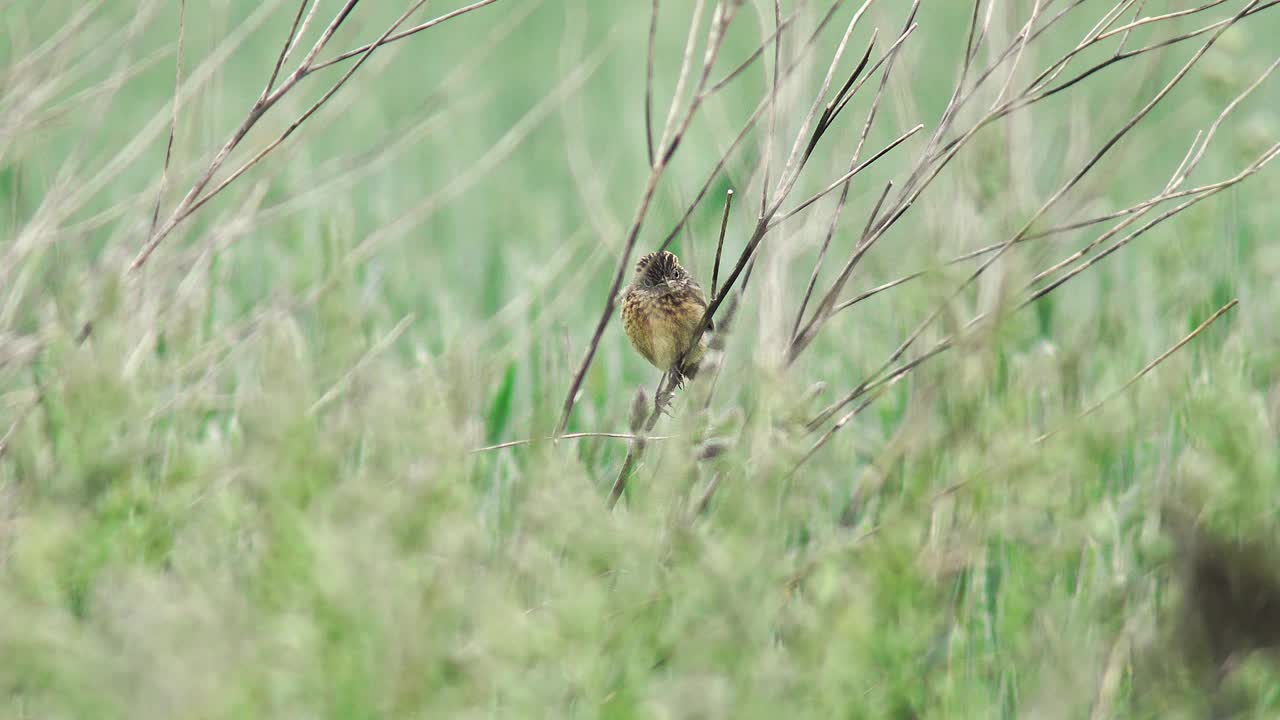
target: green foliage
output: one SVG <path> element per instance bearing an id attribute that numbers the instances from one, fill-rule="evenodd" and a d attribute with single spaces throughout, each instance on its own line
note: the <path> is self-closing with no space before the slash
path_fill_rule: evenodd
<path id="1" fill-rule="evenodd" d="M 678 392 L 614 512 L 603 507 L 628 441 L 602 437 L 546 442 L 605 300 L 625 229 L 648 172 L 641 115 L 648 3 L 499 3 L 389 48 L 272 155 L 170 236 L 140 273 L 123 272 L 149 228 L 166 137 L 171 94 L 177 3 L 105 4 L 60 42 L 55 37 L 79 5 L 11 3 L 0 23 L 0 718 L 860 718 L 1199 717 L 1228 705 L 1245 717 L 1276 717 L 1280 671 L 1267 654 L 1248 655 L 1217 689 L 1184 653 L 1182 556 L 1160 513 L 1169 498 L 1192 506 L 1204 526 L 1224 537 L 1275 542 L 1280 452 L 1279 176 L 1274 167 L 1148 233 L 1038 303 L 980 328 L 888 390 L 816 452 L 803 423 L 856 386 L 940 303 L 944 310 L 907 357 L 987 311 L 1007 309 L 1031 276 L 1097 237 L 1087 229 L 1015 245 L 974 288 L 953 292 L 975 266 L 941 262 L 1008 236 L 1075 166 L 1075 133 L 1101 139 L 1155 81 L 1104 71 L 1012 130 L 995 123 L 857 268 L 847 296 L 920 269 L 926 275 L 837 314 L 791 369 L 779 355 L 828 224 L 829 199 L 769 235 L 727 342 L 722 370 Z M 189 79 L 239 29 L 245 39 L 181 106 L 161 220 L 254 102 L 294 9 L 238 1 L 187 4 L 184 73 Z M 1279 8 L 1213 50 L 1205 76 L 1185 86 L 1066 204 L 1086 215 L 1122 206 L 1167 181 L 1195 134 L 1273 58 Z M 911 83 L 891 83 L 869 150 L 944 107 L 964 8 L 926 2 L 905 58 Z M 760 94 L 759 66 L 712 98 L 684 141 L 639 238 L 645 250 L 661 241 Z M 729 161 L 673 247 L 708 283 L 725 190 L 737 192 L 724 254 L 733 262 L 759 209 L 759 186 L 746 184 L 767 150 L 757 137 Z M 614 323 L 606 329 L 568 430 L 627 432 L 633 397 L 657 380 Z M 1280 91 L 1273 77 L 1224 124 L 1193 180 L 1232 174 L 1276 139 Z M 882 182 L 906 166 L 893 154 L 855 184 L 820 278 L 828 282 L 853 247 Z M 846 169 L 875 79 L 806 169 L 796 197 L 816 192 Z M 654 123 L 661 125 L 683 47 L 685 8 L 661 2 Z M 328 88 L 338 67 L 307 78 L 297 97 L 270 112 L 229 165 L 237 168 Z M 1083 418 L 1077 417 L 1234 297 L 1242 304 L 1132 388 Z M 598 41 L 612 49 L 598 71 L 536 123 L 525 116 Z M 821 77 L 803 76 L 776 119 L 780 138 L 793 131 Z M 365 42 L 394 4 L 378 4 L 334 41 L 343 48 Z M 724 50 L 737 63 L 760 42 L 746 6 Z M 487 50 L 488 32 L 517 9 L 530 15 Z M 880 48 L 905 6 L 879 4 Z M 104 181 L 64 215 L 60 208 L 101 174 Z M 534 441 L 495 453 L 469 451 L 516 438 Z M 1058 45 L 1090 27 L 1071 15 Z M 1146 68 L 1167 78 L 1183 55 Z M 772 148 L 775 182 L 790 139 Z"/>

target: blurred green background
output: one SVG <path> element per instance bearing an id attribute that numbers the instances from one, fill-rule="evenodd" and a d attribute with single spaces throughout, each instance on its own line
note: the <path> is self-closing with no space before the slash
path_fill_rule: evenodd
<path id="1" fill-rule="evenodd" d="M 1178 552 L 1162 526 L 1160 503 L 1174 497 L 1225 537 L 1270 540 L 1276 532 L 1280 353 L 1280 177 L 1275 166 L 1165 222 L 1027 310 L 1003 316 L 901 382 L 792 473 L 816 439 L 802 423 L 863 380 L 941 302 L 924 348 L 981 312 L 1004 309 L 1031 277 L 1092 240 L 1105 225 L 1018 245 L 965 292 L 953 293 L 975 265 L 940 261 L 1005 239 L 1193 55 L 1195 40 L 1112 66 L 1060 95 L 982 131 L 858 267 L 846 297 L 920 269 L 931 272 L 837 315 L 791 368 L 782 353 L 834 205 L 829 197 L 769 235 L 733 326 L 719 380 L 680 394 L 614 513 L 603 504 L 628 446 L 598 437 L 473 454 L 479 446 L 548 436 L 599 316 L 648 172 L 643 111 L 649 3 L 502 0 L 381 50 L 293 136 L 170 235 L 139 273 L 125 270 L 147 238 L 157 197 L 162 221 L 240 123 L 265 84 L 297 5 L 220 0 L 185 7 L 180 100 L 170 170 L 162 172 L 174 90 L 179 3 L 18 3 L 0 15 L 0 718 L 332 717 L 832 718 L 1201 717 L 1228 707 L 1248 718 L 1280 713 L 1280 678 L 1265 657 L 1247 656 L 1215 691 L 1186 656 Z M 1280 8 L 1234 26 L 1050 216 L 1055 224 L 1119 209 L 1157 193 L 1220 109 L 1276 61 Z M 926 129 L 856 180 L 819 280 L 826 286 L 850 252 L 885 181 L 902 178 L 935 126 L 957 77 L 971 5 L 925 0 L 867 146 L 873 152 L 920 121 Z M 766 148 L 775 178 L 855 5 L 845 3 L 808 55 L 800 44 L 829 5 L 782 2 L 799 17 L 781 52 L 803 60 L 782 93 L 771 142 L 766 120 L 730 160 L 672 248 L 707 285 L 725 189 L 737 191 L 724 253 L 736 260 L 755 221 Z M 768 87 L 767 65 L 756 64 L 705 104 L 674 159 L 641 231 L 636 253 L 656 249 Z M 658 380 L 613 322 L 605 333 L 568 430 L 626 432 L 635 390 Z M 1272 76 L 1225 119 L 1189 184 L 1231 177 L 1280 138 L 1280 83 Z M 874 76 L 821 144 L 787 208 L 844 172 L 880 76 Z M 656 40 L 654 124 L 666 119 L 694 2 L 663 0 Z M 308 76 L 249 132 L 219 180 L 271 141 L 339 78 L 345 64 Z M 1112 4 L 1085 0 L 1025 53 L 1024 75 L 1071 49 Z M 771 2 L 744 5 L 730 29 L 713 79 L 745 59 L 774 21 Z M 841 67 L 846 74 L 878 27 L 876 58 L 905 24 L 908 3 L 880 0 L 854 32 Z M 1084 423 L 1073 420 L 1234 297 L 1241 305 Z M 360 3 L 321 57 L 373 40 L 404 8 L 397 3 Z M 1229 17 L 1246 3 L 1224 2 L 1201 14 L 1135 29 L 1132 48 Z M 989 39 L 1001 48 L 1033 10 L 1024 1 L 995 7 Z M 290 70 L 341 3 L 322 0 Z M 1077 71 L 1113 53 L 1115 41 L 1073 63 Z M 1193 6 L 1146 2 L 1144 17 Z M 430 2 L 417 21 L 455 8 Z M 708 437 L 727 450 L 701 461 Z"/>

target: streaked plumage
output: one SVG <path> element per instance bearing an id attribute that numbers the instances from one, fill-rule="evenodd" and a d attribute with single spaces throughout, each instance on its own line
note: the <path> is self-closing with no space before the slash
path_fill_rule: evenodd
<path id="1" fill-rule="evenodd" d="M 637 263 L 633 282 L 624 290 L 621 312 L 625 331 L 637 351 L 662 371 L 674 370 L 683 377 L 694 377 L 706 348 L 706 337 L 700 338 L 695 349 L 688 354 L 681 368 L 672 367 L 689 348 L 707 305 L 703 290 L 686 270 L 680 266 L 676 255 L 666 251 L 644 255 Z"/>

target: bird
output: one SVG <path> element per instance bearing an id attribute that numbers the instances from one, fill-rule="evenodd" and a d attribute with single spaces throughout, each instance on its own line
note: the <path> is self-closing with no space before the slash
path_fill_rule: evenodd
<path id="1" fill-rule="evenodd" d="M 706 349 L 705 337 L 695 337 L 707 307 L 706 297 L 701 287 L 670 251 L 645 254 L 636 264 L 633 279 L 624 291 L 621 306 L 621 314 L 625 331 L 633 346 L 644 358 L 660 370 L 674 374 L 678 384 L 695 376 Z M 713 330 L 713 324 L 709 324 L 707 330 Z"/>

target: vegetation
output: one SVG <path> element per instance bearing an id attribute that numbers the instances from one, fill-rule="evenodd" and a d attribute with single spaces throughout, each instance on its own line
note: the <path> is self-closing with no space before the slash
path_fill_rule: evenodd
<path id="1" fill-rule="evenodd" d="M 7 4 L 0 25 L 0 718 L 494 717 L 709 718 L 1275 717 L 1280 710 L 1280 581 L 1274 559 L 1280 474 L 1280 245 L 1280 109 L 1280 0 L 795 1 L 362 3 L 352 0 Z M 667 244 L 709 293 L 709 351 L 697 378 L 678 389 L 629 347 L 613 301 L 639 256 Z"/>

